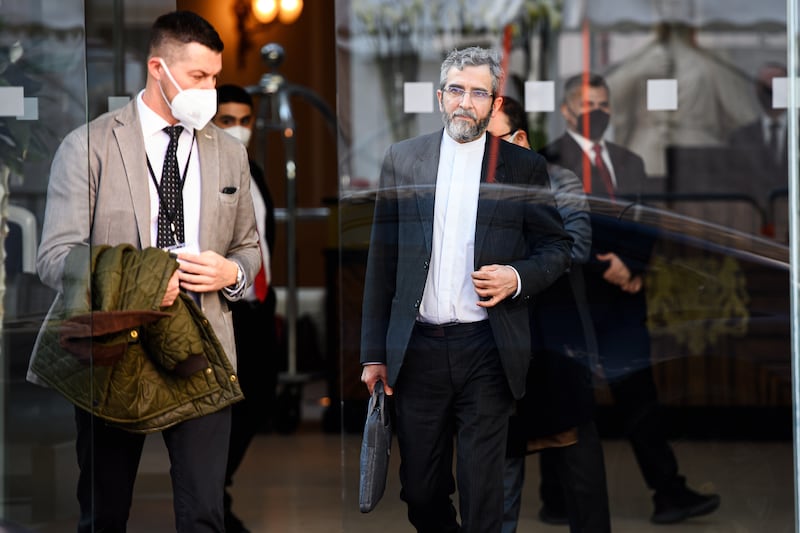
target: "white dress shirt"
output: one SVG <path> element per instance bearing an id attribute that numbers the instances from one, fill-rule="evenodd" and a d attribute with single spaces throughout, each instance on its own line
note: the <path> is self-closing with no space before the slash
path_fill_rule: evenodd
<path id="1" fill-rule="evenodd" d="M 481 173 L 485 142 L 485 134 L 475 141 L 464 143 L 455 142 L 445 131 L 441 144 L 435 194 L 432 254 L 418 319 L 423 322 L 436 324 L 477 322 L 489 318 L 486 309 L 477 305 L 479 298 L 472 283 L 471 274 L 475 269 L 474 256 L 476 222 Z"/>
<path id="2" fill-rule="evenodd" d="M 259 188 L 254 178 L 251 178 L 251 185 L 250 189 L 253 202 L 257 229 L 259 237 L 259 243 L 264 271 L 267 283 L 271 283 L 270 251 L 266 238 L 266 223 L 267 207 Z M 255 283 L 247 288 L 243 297 L 246 301 L 257 301 Z"/>
<path id="3" fill-rule="evenodd" d="M 610 174 L 615 190 L 618 186 L 616 178 L 615 171 L 608 152 L 605 141 L 602 139 L 598 142 L 589 139 L 571 130 L 567 129 L 567 133 L 577 142 L 579 146 L 589 159 L 592 166 L 596 166 L 594 162 L 595 158 L 594 145 L 599 143 L 602 148 L 602 158 Z"/>
<path id="4" fill-rule="evenodd" d="M 187 159 L 191 156 L 183 187 L 184 233 L 186 250 L 195 253 L 200 253 L 199 238 L 201 191 L 201 181 L 199 157 L 193 129 L 181 123 L 184 128 L 180 136 L 177 152 L 178 166 L 183 179 Z M 145 91 L 141 91 L 137 97 L 137 109 L 140 120 L 146 153 L 151 165 L 156 181 L 160 183 L 164 159 L 169 141 L 169 135 L 162 130 L 170 124 L 144 103 L 142 96 Z M 159 200 L 159 194 L 153 179 L 149 175 L 148 179 L 150 196 L 150 235 L 152 247 L 157 243 Z"/>

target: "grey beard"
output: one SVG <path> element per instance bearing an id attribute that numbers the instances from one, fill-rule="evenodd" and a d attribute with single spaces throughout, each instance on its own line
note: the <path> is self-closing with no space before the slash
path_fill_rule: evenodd
<path id="1" fill-rule="evenodd" d="M 466 122 L 453 120 L 453 116 L 443 113 L 442 116 L 447 131 L 451 138 L 461 143 L 471 142 L 479 138 L 485 131 L 491 118 L 491 115 L 479 120 L 473 126 Z"/>

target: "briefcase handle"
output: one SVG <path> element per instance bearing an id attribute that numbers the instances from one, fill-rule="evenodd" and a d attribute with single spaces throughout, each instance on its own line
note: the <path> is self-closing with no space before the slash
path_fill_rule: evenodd
<path id="1" fill-rule="evenodd" d="M 369 412 L 378 411 L 381 422 L 384 427 L 388 427 L 390 422 L 388 413 L 385 407 L 385 402 L 386 396 L 384 390 L 382 381 L 378 380 L 374 385 L 372 397 L 370 398 Z"/>

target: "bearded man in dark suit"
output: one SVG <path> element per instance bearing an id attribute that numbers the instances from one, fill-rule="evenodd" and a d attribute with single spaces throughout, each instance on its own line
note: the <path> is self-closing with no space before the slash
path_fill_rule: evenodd
<path id="1" fill-rule="evenodd" d="M 408 505 L 408 518 L 419 532 L 500 532 L 503 513 L 503 468 L 509 416 L 515 399 L 523 395 L 531 350 L 528 302 L 560 276 L 569 265 L 571 241 L 554 206 L 544 159 L 534 153 L 488 135 L 485 127 L 503 100 L 498 94 L 502 72 L 495 52 L 475 47 L 453 52 L 442 63 L 438 98 L 446 129 L 398 143 L 387 149 L 381 172 L 366 273 L 361 346 L 362 378 L 371 392 L 378 379 L 393 396 L 400 456 L 401 497 Z M 453 476 L 454 438 L 457 444 L 457 475 L 461 520 L 460 527 L 451 498 L 456 486 Z"/>

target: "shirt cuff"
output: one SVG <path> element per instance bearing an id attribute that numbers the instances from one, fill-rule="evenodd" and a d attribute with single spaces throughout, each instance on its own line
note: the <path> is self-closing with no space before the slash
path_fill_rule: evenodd
<path id="1" fill-rule="evenodd" d="M 505 265 L 507 266 L 513 270 L 516 276 L 517 280 L 517 289 L 512 298 L 516 298 L 521 294 L 522 288 L 521 283 L 521 279 L 517 269 L 510 265 Z"/>
<path id="2" fill-rule="evenodd" d="M 223 287 L 222 291 L 226 298 L 230 300 L 236 300 L 243 294 L 247 284 L 247 279 L 240 265 L 237 263 L 237 279 L 235 284 L 231 286 Z"/>

